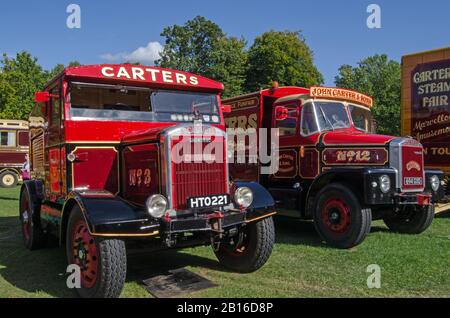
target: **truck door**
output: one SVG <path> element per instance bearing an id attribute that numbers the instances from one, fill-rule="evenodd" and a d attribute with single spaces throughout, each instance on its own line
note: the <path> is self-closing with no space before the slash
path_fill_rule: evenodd
<path id="1" fill-rule="evenodd" d="M 52 96 L 47 104 L 47 132 L 45 138 L 45 155 L 47 159 L 48 169 L 49 173 L 46 174 L 45 182 L 46 184 L 46 193 L 51 201 L 56 201 L 61 195 L 62 190 L 61 167 L 61 127 L 62 105 L 61 85 L 59 81 L 49 92 Z"/>
<path id="2" fill-rule="evenodd" d="M 273 108 L 272 120 L 272 127 L 278 129 L 279 139 L 279 168 L 277 172 L 271 176 L 272 181 L 285 182 L 292 182 L 298 175 L 298 154 L 299 132 L 299 109 L 297 101 L 275 105 Z"/>

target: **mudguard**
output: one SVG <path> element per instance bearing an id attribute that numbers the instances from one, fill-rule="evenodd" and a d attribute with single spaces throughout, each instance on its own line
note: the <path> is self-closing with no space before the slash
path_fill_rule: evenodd
<path id="1" fill-rule="evenodd" d="M 160 226 L 159 221 L 149 216 L 143 208 L 137 207 L 106 191 L 84 191 L 82 192 L 71 192 L 68 196 L 63 208 L 61 234 L 64 234 L 69 214 L 73 207 L 78 204 L 82 212 L 89 227 L 91 234 L 95 236 L 150 236 L 157 235 Z"/>
<path id="2" fill-rule="evenodd" d="M 247 222 L 257 219 L 275 214 L 275 202 L 271 194 L 262 186 L 258 183 L 254 182 L 247 182 L 235 181 L 234 185 L 236 189 L 242 187 L 247 187 L 251 189 L 253 193 L 253 201 L 251 205 L 247 209 Z"/>
<path id="3" fill-rule="evenodd" d="M 31 202 L 35 205 L 39 205 L 42 201 L 43 197 L 43 185 L 41 181 L 37 180 L 27 180 L 23 182 L 20 194 L 21 196 L 25 188 L 29 194 Z"/>

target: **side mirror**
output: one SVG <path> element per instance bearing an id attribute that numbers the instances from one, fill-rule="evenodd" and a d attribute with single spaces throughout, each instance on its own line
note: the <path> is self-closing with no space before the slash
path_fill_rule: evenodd
<path id="1" fill-rule="evenodd" d="M 44 103 L 49 101 L 51 97 L 58 98 L 59 98 L 59 95 L 51 94 L 48 92 L 44 91 L 42 92 L 36 92 L 35 95 L 35 102 L 38 103 Z"/>
<path id="2" fill-rule="evenodd" d="M 42 92 L 37 92 L 35 93 L 35 97 L 34 99 L 36 103 L 44 103 L 49 101 L 51 96 L 50 96 L 49 92 L 45 92 L 46 91 Z"/>
<path id="3" fill-rule="evenodd" d="M 221 105 L 222 114 L 223 113 L 231 113 L 232 110 L 231 105 Z"/>
<path id="4" fill-rule="evenodd" d="M 285 120 L 288 116 L 288 109 L 286 107 L 282 106 L 277 106 L 275 109 L 275 115 L 276 121 L 280 121 Z"/>

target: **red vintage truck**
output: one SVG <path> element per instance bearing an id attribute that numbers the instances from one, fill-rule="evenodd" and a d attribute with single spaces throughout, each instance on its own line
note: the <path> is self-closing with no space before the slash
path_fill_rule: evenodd
<path id="1" fill-rule="evenodd" d="M 0 120 L 0 186 L 4 188 L 15 187 L 22 176 L 22 170 L 26 161 L 26 156 L 28 153 L 29 140 L 28 131 L 28 122 L 19 120 Z"/>
<path id="2" fill-rule="evenodd" d="M 450 186 L 448 185 L 450 177 L 450 47 L 406 55 L 402 57 L 402 80 L 401 103 L 401 136 L 412 136 L 424 145 L 425 168 L 444 170 L 445 175 L 446 196 L 437 207 L 437 211 L 445 211 L 450 209 Z"/>
<path id="3" fill-rule="evenodd" d="M 265 128 L 278 130 L 279 146 L 275 151 L 279 159 L 278 169 L 270 173 L 260 173 L 266 166 L 257 162 L 233 160 L 230 167 L 230 175 L 234 181 L 257 181 L 270 191 L 280 208 L 277 213 L 313 220 L 318 233 L 330 245 L 340 248 L 349 248 L 362 242 L 370 230 L 372 220 L 382 219 L 391 230 L 407 233 L 421 233 L 431 224 L 434 214 L 434 203 L 443 196 L 442 171 L 424 169 L 422 144 L 411 138 L 402 138 L 375 134 L 371 115 L 372 99 L 364 94 L 346 89 L 323 87 L 275 87 L 223 100 L 232 110 L 225 118 L 227 127 L 243 131 L 256 129 L 258 143 L 273 144 L 273 139 L 260 137 Z M 235 139 L 239 136 L 236 132 L 231 147 L 242 147 L 243 142 Z M 249 151 L 251 145 L 245 144 L 244 151 Z"/>
<path id="4" fill-rule="evenodd" d="M 220 99 L 223 84 L 189 73 L 160 68 L 131 65 L 94 65 L 67 68 L 48 83 L 44 91 L 35 93 L 36 104 L 30 116 L 35 124 L 30 126 L 31 179 L 22 186 L 20 198 L 20 217 L 25 245 L 32 250 L 43 246 L 49 235 L 58 236 L 61 245 L 65 246 L 68 263 L 79 266 L 82 284 L 76 291 L 83 297 L 115 297 L 120 295 L 125 280 L 128 248 L 151 250 L 202 245 L 211 245 L 221 264 L 235 271 L 252 272 L 264 265 L 271 253 L 274 242 L 274 228 L 271 216 L 275 213 L 273 199 L 263 187 L 254 182 L 229 182 L 226 159 L 225 127 Z"/>

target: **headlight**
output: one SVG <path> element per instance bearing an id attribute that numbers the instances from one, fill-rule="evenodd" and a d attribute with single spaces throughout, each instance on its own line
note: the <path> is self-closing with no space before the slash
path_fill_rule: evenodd
<path id="1" fill-rule="evenodd" d="M 234 197 L 235 201 L 238 205 L 243 207 L 246 208 L 252 204 L 253 200 L 253 194 L 250 188 L 246 187 L 239 187 L 235 192 Z"/>
<path id="2" fill-rule="evenodd" d="M 379 181 L 380 185 L 380 189 L 383 193 L 387 193 L 390 189 L 391 188 L 391 184 L 389 176 L 385 175 L 381 175 L 383 176 L 380 176 Z"/>
<path id="3" fill-rule="evenodd" d="M 440 181 L 438 176 L 437 175 L 433 175 L 432 177 L 431 175 L 430 181 L 432 190 L 436 192 L 436 190 L 437 192 L 440 186 Z"/>
<path id="4" fill-rule="evenodd" d="M 164 214 L 167 208 L 167 201 L 165 197 L 159 194 L 156 194 L 151 196 L 146 200 L 146 204 L 147 210 L 150 215 L 155 218 L 161 218 Z"/>

